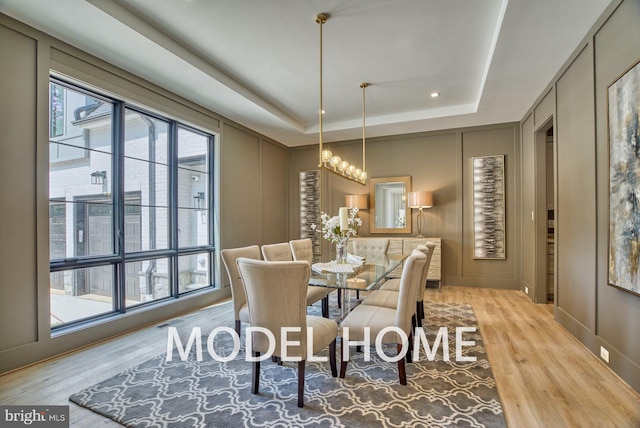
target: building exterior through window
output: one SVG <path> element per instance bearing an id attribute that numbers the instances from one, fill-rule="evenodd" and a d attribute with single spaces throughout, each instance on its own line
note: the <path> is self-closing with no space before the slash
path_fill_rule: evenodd
<path id="1" fill-rule="evenodd" d="M 49 194 L 51 325 L 55 328 L 125 311 L 138 306 L 213 285 L 213 231 L 210 219 L 213 189 L 212 173 L 214 136 L 174 120 L 150 113 L 138 107 L 88 91 L 52 77 L 50 84 Z"/>

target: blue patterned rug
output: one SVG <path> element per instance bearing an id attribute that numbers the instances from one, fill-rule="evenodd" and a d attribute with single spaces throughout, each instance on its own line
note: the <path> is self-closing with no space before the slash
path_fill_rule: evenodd
<path id="1" fill-rule="evenodd" d="M 251 363 L 245 361 L 243 351 L 231 362 L 217 362 L 206 353 L 206 340 L 203 340 L 204 358 L 200 363 L 193 357 L 182 363 L 178 357 L 168 362 L 163 354 L 71 396 L 70 401 L 129 427 L 387 427 L 506 427 L 496 386 L 479 331 L 464 334 L 464 340 L 475 341 L 475 346 L 464 346 L 464 356 L 476 356 L 477 362 L 455 362 L 455 327 L 478 327 L 475 316 L 470 305 L 434 303 L 425 302 L 426 319 L 424 325 L 430 347 L 441 327 L 448 328 L 450 361 L 444 361 L 441 345 L 433 361 L 429 361 L 422 351 L 419 361 L 406 365 L 408 385 L 403 386 L 398 383 L 397 364 L 383 361 L 372 348 L 371 361 L 364 361 L 364 353 L 352 351 L 345 379 L 332 378 L 328 363 L 306 363 L 305 408 L 297 408 L 297 363 L 284 363 L 281 367 L 269 361 L 261 362 L 260 394 L 251 394 Z M 227 334 L 222 334 L 214 341 L 218 355 L 229 355 L 233 343 Z"/>

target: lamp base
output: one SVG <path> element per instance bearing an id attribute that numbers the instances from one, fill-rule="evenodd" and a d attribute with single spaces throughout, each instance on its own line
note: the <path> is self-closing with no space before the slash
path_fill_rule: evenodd
<path id="1" fill-rule="evenodd" d="M 424 216 L 422 208 L 419 208 L 418 214 L 417 217 L 418 238 L 426 238 L 423 234 L 423 230 Z"/>

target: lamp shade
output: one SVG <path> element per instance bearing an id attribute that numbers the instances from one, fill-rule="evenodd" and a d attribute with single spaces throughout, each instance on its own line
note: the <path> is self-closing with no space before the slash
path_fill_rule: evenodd
<path id="1" fill-rule="evenodd" d="M 408 198 L 408 206 L 411 208 L 431 208 L 433 205 L 433 197 L 432 192 L 428 191 L 417 191 L 415 192 L 409 192 L 407 196 Z"/>
<path id="2" fill-rule="evenodd" d="M 345 206 L 349 208 L 368 209 L 368 194 L 355 194 L 353 195 L 345 195 Z"/>

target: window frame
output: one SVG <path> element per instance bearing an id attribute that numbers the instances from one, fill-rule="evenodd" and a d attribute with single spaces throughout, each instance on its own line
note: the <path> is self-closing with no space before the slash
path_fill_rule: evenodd
<path id="1" fill-rule="evenodd" d="M 62 324 L 51 326 L 51 332 L 60 332 L 70 328 L 76 329 L 97 320 L 136 310 L 200 291 L 216 289 L 215 236 L 213 217 L 214 203 L 217 197 L 215 193 L 215 150 L 218 139 L 217 135 L 166 115 L 153 112 L 146 108 L 126 100 L 102 93 L 81 84 L 50 75 L 49 85 L 59 85 L 68 90 L 76 91 L 112 104 L 111 129 L 112 180 L 111 187 L 113 253 L 95 256 L 89 255 L 50 260 L 50 273 L 68 271 L 108 265 L 114 269 L 112 288 L 112 312 L 70 321 Z M 125 252 L 125 217 L 127 192 L 125 192 L 125 141 L 126 109 L 154 119 L 161 120 L 168 124 L 167 134 L 168 186 L 167 212 L 168 244 L 167 248 Z M 206 201 L 207 219 L 207 244 L 180 248 L 178 241 L 178 174 L 179 162 L 177 146 L 179 128 L 205 137 L 207 150 L 206 156 L 208 181 L 206 185 L 208 196 Z M 132 262 L 168 259 L 168 268 L 169 296 L 127 306 L 126 301 L 127 286 L 125 265 Z M 178 264 L 179 257 L 206 253 L 209 282 L 205 286 L 180 292 Z M 73 201 L 62 201 L 49 195 L 49 207 L 53 203 L 76 203 Z M 58 137 L 49 133 L 49 147 L 52 142 L 64 144 L 51 139 Z M 59 161 L 49 158 L 49 167 Z M 85 145 L 84 150 L 91 152 L 92 148 Z M 52 104 L 51 99 L 49 103 L 50 115 Z M 52 118 L 48 117 L 50 128 Z"/>

